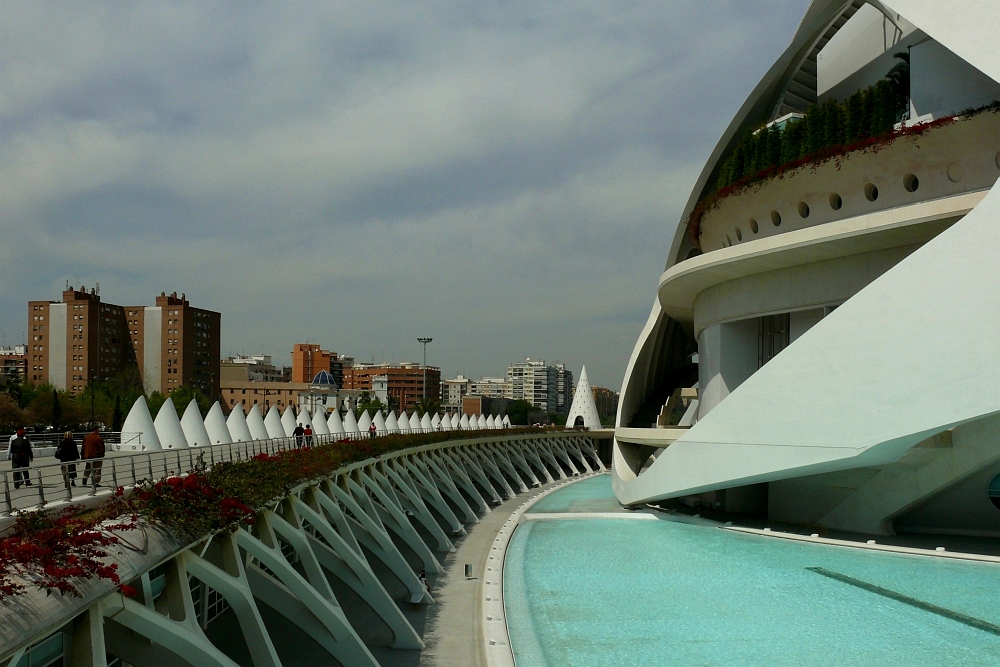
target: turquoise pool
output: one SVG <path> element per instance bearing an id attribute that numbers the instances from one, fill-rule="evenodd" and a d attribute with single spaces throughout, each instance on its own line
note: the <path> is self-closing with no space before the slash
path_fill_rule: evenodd
<path id="1" fill-rule="evenodd" d="M 651 521 L 600 518 L 527 521 L 516 530 L 506 556 L 504 575 L 505 602 L 512 646 L 519 667 L 705 665 L 1000 665 L 1000 566 L 789 542 L 666 519 Z M 614 501 L 609 476 L 601 476 L 557 490 L 531 508 L 538 512 L 594 512 Z"/>

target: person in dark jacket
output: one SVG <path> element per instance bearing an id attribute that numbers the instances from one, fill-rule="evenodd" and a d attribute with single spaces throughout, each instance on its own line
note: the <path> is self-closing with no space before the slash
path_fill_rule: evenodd
<path id="1" fill-rule="evenodd" d="M 105 444 L 99 433 L 99 429 L 96 425 L 92 432 L 86 435 L 83 440 L 82 447 L 82 458 L 87 460 L 83 475 L 83 481 L 85 485 L 90 476 L 95 487 L 100 483 L 103 463 L 100 459 L 104 458 L 106 451 Z"/>
<path id="2" fill-rule="evenodd" d="M 24 428 L 17 430 L 17 436 L 9 445 L 8 455 L 12 463 L 12 467 L 14 471 L 14 483 L 15 489 L 19 489 L 22 481 L 28 486 L 32 485 L 27 469 L 33 459 L 33 453 L 30 442 L 25 435 Z"/>
<path id="3" fill-rule="evenodd" d="M 71 431 L 64 432 L 64 437 L 60 444 L 57 448 L 55 453 L 55 457 L 62 462 L 62 471 L 64 482 L 67 486 L 76 486 L 76 461 L 80 459 L 79 451 Z"/>
<path id="4" fill-rule="evenodd" d="M 304 431 L 303 427 L 301 423 L 298 423 L 293 432 L 295 439 L 296 447 L 301 448 L 303 444 Z"/>

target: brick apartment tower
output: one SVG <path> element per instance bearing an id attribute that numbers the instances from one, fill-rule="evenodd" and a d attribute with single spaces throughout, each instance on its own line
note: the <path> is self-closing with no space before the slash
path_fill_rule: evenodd
<path id="1" fill-rule="evenodd" d="M 122 306 L 102 302 L 96 290 L 64 290 L 62 302 L 32 301 L 28 302 L 28 323 L 29 327 L 27 380 L 34 384 L 48 383 L 72 393 L 82 391 L 90 381 L 107 381 L 126 373 L 137 373 L 147 391 L 158 391 L 166 395 L 179 386 L 198 388 L 214 400 L 219 396 L 220 329 L 221 315 L 216 312 L 191 307 L 184 296 L 162 294 L 156 300 L 156 307 Z"/>
<path id="2" fill-rule="evenodd" d="M 125 308 L 132 341 L 144 386 L 147 392 L 157 391 L 166 396 L 180 386 L 198 389 L 212 400 L 217 400 L 220 395 L 221 314 L 214 311 L 192 307 L 183 293 L 179 298 L 175 292 L 169 295 L 162 293 L 156 299 L 156 307 L 130 306 Z"/>
<path id="3" fill-rule="evenodd" d="M 136 355 L 130 342 L 129 331 L 123 306 L 102 302 L 95 289 L 87 290 L 83 286 L 78 290 L 70 288 L 63 292 L 62 302 L 32 301 L 28 302 L 28 323 L 29 327 L 27 380 L 34 384 L 51 383 L 55 388 L 75 393 L 82 391 L 91 380 L 109 380 L 121 373 L 137 370 Z"/>
<path id="4" fill-rule="evenodd" d="M 295 344 L 292 353 L 292 382 L 310 383 L 318 372 L 322 370 L 330 371 L 333 355 L 329 351 L 321 349 L 320 345 L 304 344 Z"/>
<path id="5" fill-rule="evenodd" d="M 425 395 L 423 383 L 424 369 L 420 364 L 403 363 L 398 365 L 388 364 L 369 365 L 361 364 L 344 369 L 344 388 L 372 391 L 372 377 L 384 376 L 388 378 L 387 388 L 389 396 L 397 400 L 400 407 L 411 408 Z M 440 399 L 440 367 L 426 366 L 427 398 Z"/>

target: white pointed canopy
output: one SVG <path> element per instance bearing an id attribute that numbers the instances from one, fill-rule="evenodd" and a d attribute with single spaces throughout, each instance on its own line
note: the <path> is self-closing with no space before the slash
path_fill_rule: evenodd
<path id="1" fill-rule="evenodd" d="M 434 430 L 429 414 L 430 413 L 425 412 L 421 418 L 420 425 L 424 432 L 430 432 Z"/>
<path id="2" fill-rule="evenodd" d="M 601 423 L 585 366 L 584 366 L 577 384 L 570 409 L 567 417 L 566 426 L 571 428 L 578 425 L 588 428 L 601 428 Z"/>
<path id="3" fill-rule="evenodd" d="M 196 400 L 192 399 L 186 408 L 181 418 L 180 423 L 186 439 L 190 447 L 196 447 L 210 445 L 211 441 L 205 427 L 201 413 Z"/>
<path id="4" fill-rule="evenodd" d="M 480 414 L 478 418 L 478 425 L 479 429 L 486 429 L 487 427 L 487 420 L 485 416 L 481 414 Z"/>
<path id="5" fill-rule="evenodd" d="M 497 428 L 495 419 L 491 414 L 486 421 L 486 428 L 492 430 Z"/>
<path id="6" fill-rule="evenodd" d="M 461 430 L 469 430 L 472 428 L 469 416 L 463 413 L 460 420 L 460 426 Z"/>
<path id="7" fill-rule="evenodd" d="M 233 441 L 238 442 L 251 441 L 253 438 L 248 427 L 241 404 L 237 403 L 234 407 L 226 423 L 228 430 Z"/>
<path id="8" fill-rule="evenodd" d="M 352 410 L 348 410 L 344 415 L 343 424 L 344 429 L 347 434 L 357 433 L 359 430 L 357 421 Z"/>
<path id="9" fill-rule="evenodd" d="M 371 418 L 367 410 L 364 410 L 358 420 L 357 426 L 358 430 L 363 433 L 367 433 L 372 422 Z"/>
<path id="10" fill-rule="evenodd" d="M 264 420 L 265 427 L 270 438 L 281 438 L 286 437 L 282 423 L 280 413 L 277 406 L 271 406 Z"/>
<path id="11" fill-rule="evenodd" d="M 252 439 L 257 440 L 265 440 L 269 438 L 269 435 L 260 412 L 259 404 L 255 403 L 248 412 L 246 418 L 246 422 L 251 435 Z"/>
<path id="12" fill-rule="evenodd" d="M 300 411 L 297 417 L 297 423 L 301 425 L 303 428 L 308 427 L 312 428 L 313 424 L 308 408 L 304 407 Z"/>
<path id="13" fill-rule="evenodd" d="M 431 424 L 432 430 L 440 430 L 441 426 L 441 418 L 436 412 L 431 419 Z"/>
<path id="14" fill-rule="evenodd" d="M 410 416 L 409 421 L 410 431 L 416 433 L 422 432 L 422 428 L 420 420 L 417 415 L 415 410 Z"/>
<path id="15" fill-rule="evenodd" d="M 457 412 L 451 416 L 451 430 L 459 430 L 461 427 L 461 415 Z"/>
<path id="16" fill-rule="evenodd" d="M 156 451 L 162 449 L 157 433 L 144 396 L 140 396 L 132 406 L 122 426 L 122 440 L 124 448 L 146 451 Z"/>
<path id="17" fill-rule="evenodd" d="M 335 408 L 329 415 L 327 423 L 330 433 L 334 435 L 343 435 L 345 431 L 344 425 L 339 414 L 339 410 Z"/>
<path id="18" fill-rule="evenodd" d="M 397 422 L 400 433 L 409 433 L 411 432 L 409 419 L 404 409 L 399 414 Z"/>
<path id="19" fill-rule="evenodd" d="M 399 432 L 399 426 L 395 414 L 393 410 L 389 410 L 388 414 L 385 419 L 385 425 L 387 432 L 392 433 Z"/>
<path id="20" fill-rule="evenodd" d="M 509 418 L 509 416 L 505 415 L 502 422 L 504 428 L 508 428 L 512 427 L 512 424 Z"/>
<path id="21" fill-rule="evenodd" d="M 188 448 L 187 442 L 172 400 L 168 398 L 161 406 L 154 421 L 154 425 L 161 447 L 165 449 Z"/>
<path id="22" fill-rule="evenodd" d="M 325 408 L 317 406 L 315 412 L 312 416 L 313 429 L 315 434 L 320 435 L 328 435 L 330 432 L 325 415 Z"/>
<path id="23" fill-rule="evenodd" d="M 283 413 L 281 419 L 282 427 L 284 431 L 285 437 L 291 437 L 296 427 L 296 419 L 293 407 L 289 405 L 287 405 Z"/>
<path id="24" fill-rule="evenodd" d="M 205 427 L 210 439 L 211 444 L 227 444 L 233 441 L 229 431 L 219 402 L 215 402 L 209 412 L 204 421 Z"/>
<path id="25" fill-rule="evenodd" d="M 380 410 L 376 409 L 374 412 L 373 422 L 376 426 L 376 433 L 383 434 L 387 432 L 387 425 Z"/>

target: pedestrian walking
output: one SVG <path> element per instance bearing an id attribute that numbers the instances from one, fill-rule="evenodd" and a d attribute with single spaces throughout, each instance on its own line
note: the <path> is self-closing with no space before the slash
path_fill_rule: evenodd
<path id="1" fill-rule="evenodd" d="M 62 463 L 62 473 L 64 480 L 65 486 L 76 486 L 76 481 L 77 475 L 75 462 L 80 459 L 80 454 L 72 432 L 66 431 L 63 439 L 57 448 L 54 456 Z"/>
<path id="2" fill-rule="evenodd" d="M 99 433 L 99 429 L 96 425 L 91 432 L 84 437 L 82 445 L 82 457 L 86 462 L 83 477 L 83 483 L 86 484 L 88 477 L 92 480 L 92 486 L 98 486 L 100 482 L 103 463 L 100 459 L 103 459 L 106 453 L 105 444 Z"/>
<path id="3" fill-rule="evenodd" d="M 375 438 L 376 434 L 377 428 L 374 422 L 369 426 L 368 432 L 370 438 Z"/>
<path id="4" fill-rule="evenodd" d="M 32 485 L 27 469 L 33 459 L 33 453 L 30 442 L 26 436 L 23 428 L 17 430 L 15 438 L 9 442 L 8 457 L 11 461 L 14 472 L 14 483 L 15 489 L 20 488 L 22 481 L 27 487 Z"/>
<path id="5" fill-rule="evenodd" d="M 419 574 L 418 578 L 420 582 L 429 593 L 431 588 L 426 576 L 426 570 L 421 570 Z"/>
<path id="6" fill-rule="evenodd" d="M 301 448 L 303 444 L 303 438 L 305 432 L 301 423 L 299 423 L 293 431 L 297 448 Z"/>
<path id="7" fill-rule="evenodd" d="M 305 443 L 306 447 L 311 447 L 313 443 L 313 431 L 310 425 L 306 425 L 303 431 L 305 439 Z"/>

